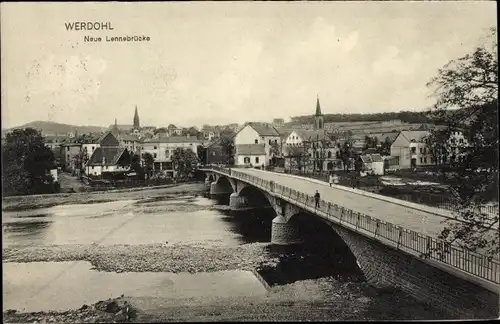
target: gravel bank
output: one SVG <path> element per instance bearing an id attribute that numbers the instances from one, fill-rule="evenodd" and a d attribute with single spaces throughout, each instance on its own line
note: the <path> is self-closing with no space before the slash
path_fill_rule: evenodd
<path id="1" fill-rule="evenodd" d="M 254 243 L 234 247 L 200 244 L 158 244 L 136 245 L 91 245 L 15 246 L 11 246 L 3 249 L 2 258 L 3 262 L 78 261 L 89 261 L 97 270 L 111 272 L 187 272 L 191 273 L 202 272 L 210 272 L 228 270 L 252 270 L 264 262 L 269 265 L 277 260 L 270 260 L 264 248 L 270 244 L 266 243 Z"/>
<path id="2" fill-rule="evenodd" d="M 119 298 L 102 301 L 92 305 L 83 305 L 80 309 L 63 312 L 46 312 L 24 313 L 19 313 L 14 310 L 8 310 L 3 312 L 3 319 L 5 323 L 110 323 L 129 322 L 134 321 L 137 316 L 137 310 L 127 301 L 121 297 Z"/>
<path id="3" fill-rule="evenodd" d="M 44 195 L 9 197 L 2 198 L 2 211 L 13 211 L 30 209 L 51 207 L 57 205 L 95 203 L 122 200 L 132 200 L 150 198 L 167 194 L 194 193 L 203 193 L 206 189 L 204 183 L 192 183 L 188 184 L 183 184 L 169 185 L 169 187 L 155 188 L 137 188 L 118 190 L 64 194 Z"/>

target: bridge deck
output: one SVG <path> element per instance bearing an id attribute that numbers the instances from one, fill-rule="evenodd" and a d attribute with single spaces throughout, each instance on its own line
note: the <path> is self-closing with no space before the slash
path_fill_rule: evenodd
<path id="1" fill-rule="evenodd" d="M 424 234 L 435 237 L 440 233 L 444 226 L 442 223 L 447 217 L 436 215 L 435 208 L 423 205 L 419 205 L 418 209 L 389 202 L 384 200 L 366 196 L 362 194 L 362 191 L 356 192 L 331 187 L 326 183 L 321 182 L 306 178 L 301 178 L 293 177 L 289 175 L 270 172 L 254 169 L 238 169 L 236 171 L 263 178 L 266 180 L 271 180 L 278 184 L 306 193 L 312 196 L 317 189 L 320 194 L 322 199 L 338 205 L 379 219 Z"/>

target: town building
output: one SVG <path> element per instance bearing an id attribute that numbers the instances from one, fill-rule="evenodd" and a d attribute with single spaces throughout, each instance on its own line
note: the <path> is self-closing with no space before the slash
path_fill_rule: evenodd
<path id="1" fill-rule="evenodd" d="M 179 148 L 191 150 L 198 157 L 198 147 L 203 145 L 203 142 L 194 137 L 188 136 L 183 137 L 169 136 L 170 137 L 156 138 L 143 141 L 141 149 L 142 154 L 147 153 L 151 154 L 154 160 L 153 171 L 162 173 L 168 176 L 175 177 L 175 171 L 172 164 L 172 156 L 175 150 Z"/>
<path id="2" fill-rule="evenodd" d="M 234 151 L 234 135 L 224 135 L 219 138 L 211 141 L 206 144 L 203 159 L 202 159 L 205 164 L 228 164 L 233 156 L 229 156 L 228 148 L 224 147 L 223 140 L 231 143 Z M 232 151 L 233 155 L 236 152 Z"/>
<path id="3" fill-rule="evenodd" d="M 262 168 L 269 164 L 269 159 L 266 154 L 266 149 L 265 144 L 238 144 L 237 147 L 237 158 L 235 162 L 236 165 L 243 165 L 256 167 L 260 167 Z"/>
<path id="4" fill-rule="evenodd" d="M 253 166 L 257 157 L 261 166 L 265 166 L 269 165 L 269 161 L 274 155 L 279 155 L 281 151 L 280 147 L 281 139 L 279 132 L 272 126 L 268 124 L 252 122 L 249 122 L 236 134 L 234 140 L 236 152 L 235 157 L 235 164 L 242 163 L 245 165 L 244 161 L 254 161 L 250 162 Z M 264 155 L 261 155 L 262 151 L 262 144 L 264 148 Z M 264 161 L 262 161 L 262 156 L 264 156 Z M 254 145 L 254 147 L 248 146 L 250 145 Z"/>
<path id="5" fill-rule="evenodd" d="M 110 178 L 115 174 L 130 171 L 131 155 L 127 148 L 120 145 L 120 141 L 113 132 L 109 131 L 102 136 L 98 141 L 99 147 L 95 148 L 90 158 L 85 167 L 85 173 L 89 176 L 106 178 Z"/>
<path id="6" fill-rule="evenodd" d="M 82 156 L 81 163 L 81 168 L 85 170 L 86 168 L 86 164 L 87 164 L 96 148 L 100 147 L 100 144 L 98 139 L 89 139 L 91 140 L 86 140 L 81 143 L 81 158 Z"/>
<path id="7" fill-rule="evenodd" d="M 425 166 L 434 164 L 433 158 L 427 148 L 427 143 L 430 132 L 426 131 L 401 131 L 394 141 L 391 146 L 391 157 L 396 157 L 398 161 L 397 165 L 400 169 L 415 168 L 421 166 Z"/>
<path id="8" fill-rule="evenodd" d="M 169 124 L 171 125 L 168 125 L 167 130 L 169 136 L 181 136 L 182 134 L 182 128 L 179 128 L 173 124 Z"/>

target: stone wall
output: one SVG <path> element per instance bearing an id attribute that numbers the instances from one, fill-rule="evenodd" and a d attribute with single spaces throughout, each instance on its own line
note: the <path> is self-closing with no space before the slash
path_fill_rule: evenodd
<path id="1" fill-rule="evenodd" d="M 430 265 L 403 252 L 399 251 L 337 225 L 330 223 L 330 225 L 347 244 L 355 256 L 360 267 L 368 281 L 372 283 L 394 286 L 402 289 L 420 300 L 428 303 L 435 307 L 443 310 L 453 316 L 461 319 L 474 318 L 498 318 L 499 312 L 499 295 L 492 292 L 480 286 L 471 283 Z"/>
<path id="2" fill-rule="evenodd" d="M 288 222 L 282 215 L 278 214 L 273 220 L 272 222 L 271 243 L 278 245 L 289 245 L 302 243 L 303 241 L 296 226 Z"/>

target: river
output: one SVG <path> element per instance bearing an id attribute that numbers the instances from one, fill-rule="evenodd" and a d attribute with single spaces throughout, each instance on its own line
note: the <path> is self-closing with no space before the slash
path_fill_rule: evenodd
<path id="1" fill-rule="evenodd" d="M 362 282 L 362 275 L 344 250 L 336 249 L 337 243 L 319 222 L 304 220 L 306 244 L 284 248 L 270 245 L 271 221 L 275 215 L 272 210 L 233 212 L 224 208 L 228 197 L 212 199 L 197 195 L 174 195 L 170 194 L 151 198 L 123 200 L 86 204 L 59 205 L 46 208 L 3 212 L 4 282 L 4 310 L 15 309 L 22 312 L 59 311 L 73 309 L 105 299 L 125 295 L 149 313 L 168 312 L 163 308 L 208 304 L 227 312 L 229 299 L 241 306 L 224 318 L 241 319 L 243 315 L 237 312 L 249 312 L 248 305 L 273 303 L 302 306 L 320 316 L 314 318 L 343 319 L 433 319 L 439 314 L 398 291 L 381 294 L 374 292 Z M 291 319 L 300 317 L 291 309 L 276 312 L 271 319 Z M 187 320 L 195 320 L 203 315 L 192 314 Z M 344 302 L 351 306 L 336 311 Z M 325 311 L 325 303 L 331 306 Z"/>

